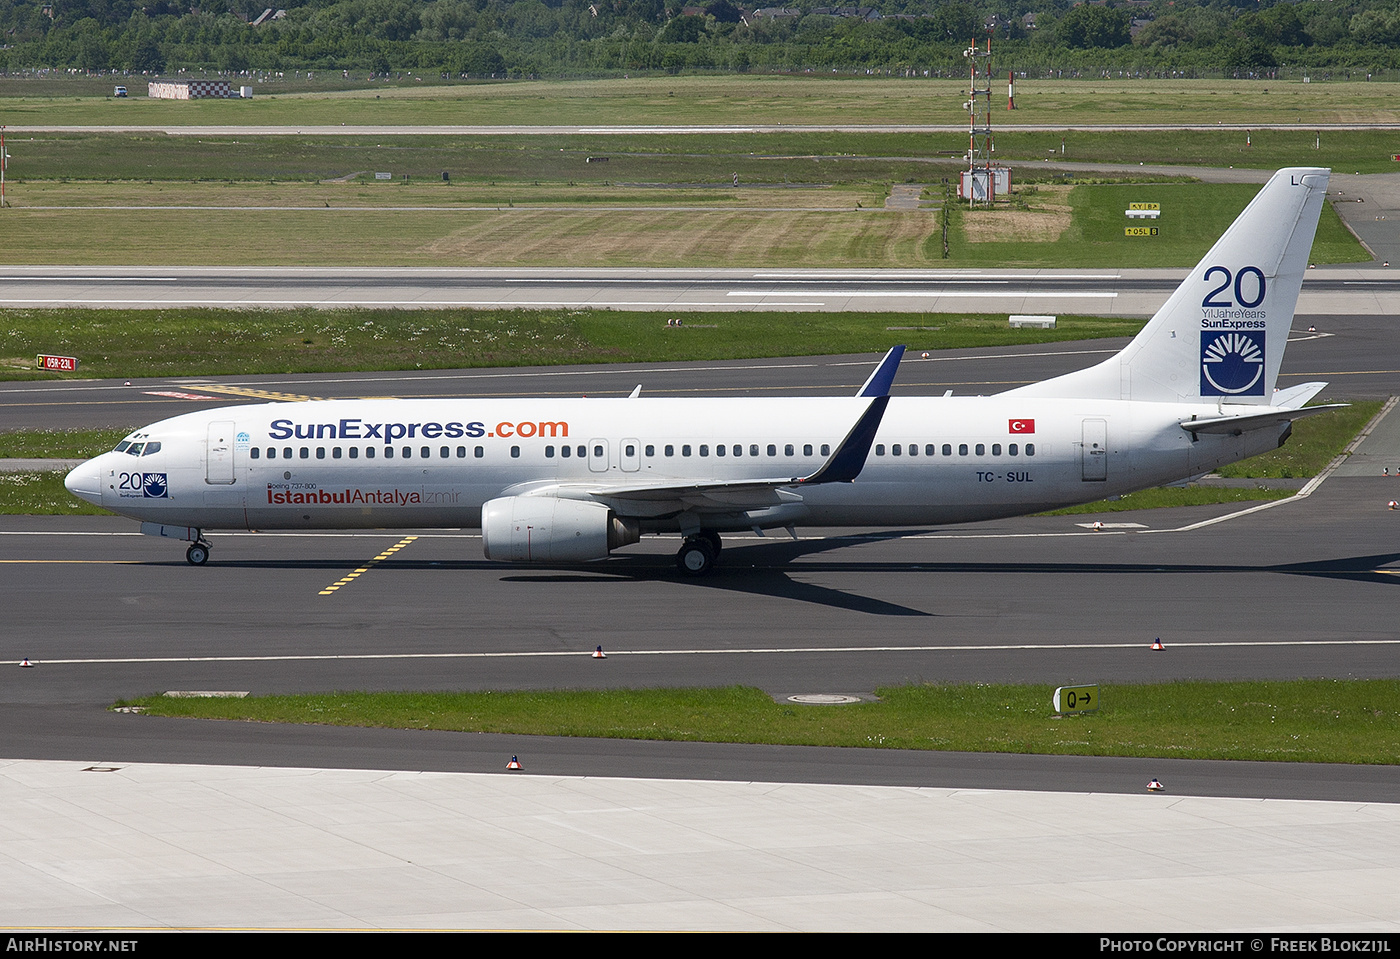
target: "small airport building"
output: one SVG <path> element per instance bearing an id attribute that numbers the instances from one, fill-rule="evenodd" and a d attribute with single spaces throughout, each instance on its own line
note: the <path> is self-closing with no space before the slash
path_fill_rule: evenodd
<path id="1" fill-rule="evenodd" d="M 187 100 L 207 98 L 230 98 L 234 96 L 228 80 L 161 80 L 148 82 L 148 97 L 156 98 Z"/>

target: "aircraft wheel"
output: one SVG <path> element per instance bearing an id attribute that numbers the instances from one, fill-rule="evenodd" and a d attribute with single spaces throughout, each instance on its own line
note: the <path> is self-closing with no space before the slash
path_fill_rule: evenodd
<path id="1" fill-rule="evenodd" d="M 707 574 L 712 570 L 715 560 L 715 555 L 707 541 L 699 537 L 694 537 L 686 540 L 677 554 L 676 559 L 677 568 L 683 573 L 690 576 L 702 576 Z"/>
<path id="2" fill-rule="evenodd" d="M 195 566 L 202 566 L 206 564 L 209 558 L 210 550 L 206 544 L 197 543 L 192 545 L 187 549 L 186 558 L 189 564 Z"/>
<path id="3" fill-rule="evenodd" d="M 717 558 L 721 551 L 722 547 L 722 542 L 718 533 L 713 530 L 708 529 L 704 529 L 699 532 L 698 537 L 706 541 L 710 547 L 711 551 L 713 557 Z"/>

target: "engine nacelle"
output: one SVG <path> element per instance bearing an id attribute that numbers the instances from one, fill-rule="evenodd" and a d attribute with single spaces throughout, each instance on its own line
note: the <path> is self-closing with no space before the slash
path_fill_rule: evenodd
<path id="1" fill-rule="evenodd" d="M 483 547 L 486 558 L 497 561 L 551 563 L 583 562 L 606 558 L 612 549 L 638 542 L 640 538 L 640 525 L 637 520 L 617 518 L 607 506 L 592 502 L 562 499 L 551 496 L 513 496 L 490 500 L 482 506 L 482 527 Z"/>

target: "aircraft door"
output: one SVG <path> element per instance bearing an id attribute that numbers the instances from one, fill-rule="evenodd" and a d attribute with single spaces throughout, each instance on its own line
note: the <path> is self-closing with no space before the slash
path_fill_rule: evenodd
<path id="1" fill-rule="evenodd" d="M 604 472 L 608 470 L 610 465 L 609 446 L 607 439 L 595 439 L 589 441 L 588 449 L 589 469 L 594 472 Z"/>
<path id="2" fill-rule="evenodd" d="M 212 485 L 232 485 L 235 481 L 233 457 L 234 421 L 216 421 L 208 425 L 207 440 L 206 483 Z"/>
<path id="3" fill-rule="evenodd" d="M 634 438 L 620 440 L 620 466 L 623 471 L 634 472 L 640 470 L 640 445 L 638 440 Z"/>
<path id="4" fill-rule="evenodd" d="M 1107 477 L 1108 454 L 1107 439 L 1107 422 L 1102 419 L 1085 419 L 1083 423 L 1081 454 L 1082 476 L 1083 481 L 1105 481 Z"/>

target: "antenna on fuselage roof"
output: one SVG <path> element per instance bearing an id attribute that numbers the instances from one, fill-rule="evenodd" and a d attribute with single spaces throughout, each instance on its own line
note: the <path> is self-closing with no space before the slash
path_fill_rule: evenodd
<path id="1" fill-rule="evenodd" d="M 638 384 L 634 389 L 628 396 L 629 399 L 635 399 L 640 396 L 641 388 L 641 384 Z"/>

